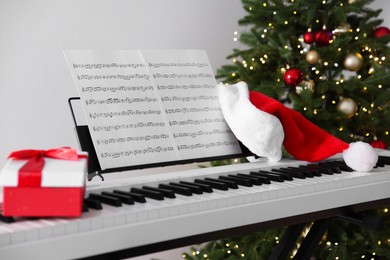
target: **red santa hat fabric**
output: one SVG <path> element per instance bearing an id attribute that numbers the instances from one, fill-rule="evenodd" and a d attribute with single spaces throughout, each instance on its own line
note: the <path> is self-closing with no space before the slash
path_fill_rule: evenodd
<path id="1" fill-rule="evenodd" d="M 254 150 L 253 146 L 261 146 L 266 143 L 268 147 L 259 150 L 264 150 L 271 149 L 272 144 L 264 142 L 263 138 L 259 138 L 252 134 L 246 136 L 242 133 L 248 123 L 252 129 L 255 121 L 261 137 L 262 128 L 268 123 L 257 116 L 252 118 L 235 116 L 233 119 L 230 114 L 242 107 L 245 99 L 240 93 L 249 93 L 248 98 L 253 107 L 248 108 L 246 103 L 246 109 L 252 110 L 254 109 L 273 116 L 280 120 L 284 133 L 284 137 L 283 144 L 286 150 L 296 159 L 313 162 L 322 160 L 339 153 L 343 152 L 343 158 L 347 165 L 353 169 L 359 171 L 369 171 L 377 164 L 378 156 L 374 149 L 368 143 L 359 142 L 350 144 L 346 143 L 325 131 L 312 123 L 298 112 L 287 107 L 276 100 L 266 96 L 260 92 L 248 91 L 247 83 L 241 82 L 231 86 L 221 85 L 218 88 L 220 101 L 223 114 L 232 131 L 240 141 L 243 135 L 245 140 L 243 143 L 251 151 L 260 156 L 264 156 L 264 154 L 257 154 Z M 226 95 L 226 92 L 239 94 L 239 97 L 233 98 Z M 237 125 L 239 125 L 240 134 L 237 136 Z M 278 136 L 278 130 L 273 133 Z M 251 111 L 249 114 L 255 115 Z M 254 132 L 253 128 L 250 132 Z"/>
<path id="2" fill-rule="evenodd" d="M 285 136 L 283 144 L 286 150 L 296 159 L 313 162 L 322 160 L 341 152 L 349 148 L 349 144 L 346 143 L 335 137 L 312 123 L 300 114 L 300 113 L 285 106 L 276 100 L 258 92 L 251 91 L 249 98 L 252 104 L 259 109 L 275 116 L 280 120 L 284 130 Z"/>

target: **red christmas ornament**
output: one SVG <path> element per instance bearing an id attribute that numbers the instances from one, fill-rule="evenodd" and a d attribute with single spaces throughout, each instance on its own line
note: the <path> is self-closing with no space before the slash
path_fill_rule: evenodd
<path id="1" fill-rule="evenodd" d="M 314 42 L 315 40 L 315 34 L 312 32 L 306 32 L 303 37 L 305 43 L 310 44 Z"/>
<path id="2" fill-rule="evenodd" d="M 387 35 L 390 33 L 390 29 L 386 27 L 382 26 L 384 27 L 379 27 L 375 29 L 373 33 L 373 37 L 377 38 L 380 37 Z"/>
<path id="3" fill-rule="evenodd" d="M 380 140 L 374 140 L 370 142 L 370 144 L 373 148 L 386 149 L 387 149 L 387 145 L 384 141 Z"/>
<path id="4" fill-rule="evenodd" d="M 333 35 L 331 31 L 324 30 L 320 30 L 322 31 L 317 32 L 315 36 L 315 42 L 319 47 L 323 46 L 330 45 L 333 38 Z"/>
<path id="5" fill-rule="evenodd" d="M 284 75 L 284 81 L 287 85 L 295 87 L 296 86 L 301 83 L 303 75 L 303 74 L 300 69 L 296 68 L 289 68 L 291 69 L 287 69 Z"/>

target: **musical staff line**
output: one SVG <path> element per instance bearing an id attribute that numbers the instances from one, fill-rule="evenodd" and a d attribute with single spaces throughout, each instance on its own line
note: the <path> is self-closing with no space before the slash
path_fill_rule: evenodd
<path id="1" fill-rule="evenodd" d="M 207 63 L 191 62 L 182 63 L 176 62 L 169 62 L 171 63 L 165 62 L 161 62 L 155 63 L 149 62 L 149 66 L 153 68 L 168 67 L 195 67 L 199 68 L 208 67 L 208 65 Z"/>
<path id="2" fill-rule="evenodd" d="M 170 109 L 165 109 L 166 114 L 175 114 L 180 113 L 184 114 L 189 113 L 210 112 L 217 111 L 221 111 L 221 108 L 219 107 L 203 107 L 199 108 L 184 108 L 178 109 L 180 108 Z"/>
<path id="3" fill-rule="evenodd" d="M 186 138 L 190 137 L 191 138 L 195 138 L 199 136 L 219 135 L 226 134 L 232 134 L 232 131 L 230 130 L 223 130 L 215 129 L 211 131 L 204 131 L 202 130 L 194 132 L 189 132 L 173 133 L 173 137 L 176 138 Z"/>
<path id="4" fill-rule="evenodd" d="M 158 90 L 170 90 L 187 89 L 214 89 L 215 87 L 215 85 L 205 84 L 198 84 L 184 85 L 186 84 L 180 85 L 176 85 L 173 84 L 169 85 L 157 85 Z"/>
<path id="5" fill-rule="evenodd" d="M 97 105 L 108 104 L 129 103 L 129 104 L 134 103 L 145 103 L 156 102 L 159 100 L 156 98 L 151 98 L 147 97 L 139 98 L 131 98 L 127 97 L 125 98 L 118 98 L 98 99 L 86 99 L 85 101 L 86 105 Z"/>
<path id="6" fill-rule="evenodd" d="M 239 144 L 235 141 L 225 141 L 221 142 L 213 142 L 204 144 L 200 143 L 189 145 L 186 144 L 177 146 L 178 150 L 190 150 L 204 148 L 210 148 L 224 146 L 230 146 Z"/>
<path id="7" fill-rule="evenodd" d="M 100 145 L 105 145 L 119 143 L 144 141 L 149 141 L 163 139 L 168 139 L 169 137 L 169 135 L 165 134 L 161 134 L 157 135 L 149 135 L 132 137 L 132 136 L 116 138 L 102 139 L 97 139 L 97 143 Z"/>
<path id="8" fill-rule="evenodd" d="M 155 90 L 153 86 L 124 86 L 112 87 L 90 86 L 88 87 L 82 87 L 82 92 L 112 92 L 129 91 L 140 91 L 142 92 L 151 91 Z"/>
<path id="9" fill-rule="evenodd" d="M 142 149 L 138 149 L 126 151 L 116 152 L 107 152 L 101 153 L 102 158 L 106 158 L 110 157 L 115 158 L 126 156 L 126 157 L 136 155 L 140 155 L 154 153 L 167 152 L 172 151 L 175 149 L 171 146 L 164 147 L 162 146 L 158 146 L 156 147 L 149 147 Z"/>
<path id="10" fill-rule="evenodd" d="M 225 120 L 221 118 L 215 118 L 213 119 L 205 119 L 197 120 L 189 119 L 180 121 L 172 120 L 174 121 L 169 121 L 170 126 L 183 125 L 198 125 L 210 123 L 225 123 Z"/>
<path id="11" fill-rule="evenodd" d="M 147 127 L 145 128 L 154 127 L 163 127 L 166 125 L 165 122 L 138 122 L 140 123 L 128 124 L 124 124 L 112 125 L 102 126 L 96 125 L 98 126 L 93 126 L 92 129 L 94 132 L 105 131 L 116 131 L 124 129 L 141 128 Z"/>
<path id="12" fill-rule="evenodd" d="M 135 69 L 138 68 L 142 68 L 146 67 L 145 64 L 141 63 L 129 63 L 123 64 L 113 63 L 103 64 L 101 63 L 97 64 L 91 63 L 93 64 L 72 64 L 75 69 L 83 68 L 88 69 L 95 69 L 114 68 L 131 68 Z"/>
<path id="13" fill-rule="evenodd" d="M 176 74 L 178 73 L 165 74 L 155 73 L 157 74 L 153 74 L 153 78 L 157 78 L 174 79 L 180 79 L 185 78 L 189 79 L 204 78 L 213 78 L 213 75 L 209 73 L 205 73 L 187 74 Z"/>
<path id="14" fill-rule="evenodd" d="M 118 116 L 122 116 L 139 115 L 160 115 L 162 111 L 158 110 L 121 110 L 123 111 L 109 112 L 101 112 L 89 113 L 89 117 L 93 119 L 104 117 L 105 118 L 110 118 Z"/>
<path id="15" fill-rule="evenodd" d="M 124 75 L 126 74 L 108 75 L 87 75 L 89 74 L 78 75 L 77 78 L 79 80 L 109 80 L 118 79 L 125 80 L 140 79 L 144 79 L 148 80 L 150 79 L 150 75 L 148 74 L 141 74 L 138 73 L 134 74 L 130 74 Z"/>
<path id="16" fill-rule="evenodd" d="M 168 102 L 185 101 L 187 102 L 190 101 L 196 101 L 201 100 L 205 101 L 210 100 L 216 100 L 219 98 L 216 96 L 206 96 L 203 95 L 199 96 L 189 96 L 185 97 L 173 96 L 171 97 L 165 96 L 160 99 L 164 102 Z"/>

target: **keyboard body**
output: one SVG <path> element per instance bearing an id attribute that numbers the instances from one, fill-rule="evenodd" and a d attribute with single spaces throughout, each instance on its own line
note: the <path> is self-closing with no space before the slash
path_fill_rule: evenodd
<path id="1" fill-rule="evenodd" d="M 317 177 L 301 179 L 296 178 L 292 181 L 276 182 L 249 187 L 241 186 L 237 189 L 219 190 L 214 188 L 212 193 L 195 194 L 188 196 L 177 194 L 174 199 L 157 200 L 146 198 L 146 203 L 136 203 L 119 207 L 104 204 L 101 210 L 90 209 L 79 218 L 71 219 L 62 218 L 28 219 L 18 219 L 13 223 L 0 223 L 0 259 L 61 259 L 90 258 L 103 259 L 135 256 L 235 235 L 240 235 L 268 228 L 306 222 L 316 219 L 334 216 L 351 211 L 358 211 L 387 205 L 390 197 L 390 166 L 386 165 L 369 172 L 345 172 Z M 247 174 L 251 172 L 266 171 L 277 168 L 298 167 L 309 163 L 292 160 L 283 160 L 279 162 L 261 161 L 208 168 L 203 168 L 143 176 L 139 176 L 109 181 L 88 183 L 86 197 L 93 193 L 116 190 L 128 191 L 132 188 L 141 188 L 145 186 L 157 187 L 161 184 L 183 181 L 193 183 L 195 179 L 216 178 L 240 173 Z M 390 156 L 384 150 L 383 155 Z"/>

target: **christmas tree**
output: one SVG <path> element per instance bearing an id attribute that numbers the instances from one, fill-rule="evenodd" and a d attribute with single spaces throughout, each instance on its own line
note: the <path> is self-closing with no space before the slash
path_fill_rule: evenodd
<path id="1" fill-rule="evenodd" d="M 251 90 L 258 91 L 276 99 L 298 111 L 312 122 L 346 142 L 361 141 L 369 142 L 373 147 L 386 148 L 390 142 L 390 95 L 389 52 L 390 30 L 380 25 L 384 22 L 377 18 L 382 10 L 372 10 L 367 6 L 373 1 L 355 0 L 241 0 L 247 15 L 238 22 L 249 29 L 236 37 L 246 49 L 234 49 L 232 54 L 227 57 L 232 64 L 222 66 L 217 72 L 217 77 L 227 84 L 245 81 Z M 316 259 L 390 259 L 390 219 L 387 208 L 366 213 L 384 219 L 386 230 L 379 232 L 346 221 L 334 220 L 315 253 Z M 215 241 L 201 247 L 194 247 L 191 254 L 182 254 L 185 259 L 267 259 L 283 234 L 284 228 L 256 233 L 246 236 Z"/>

